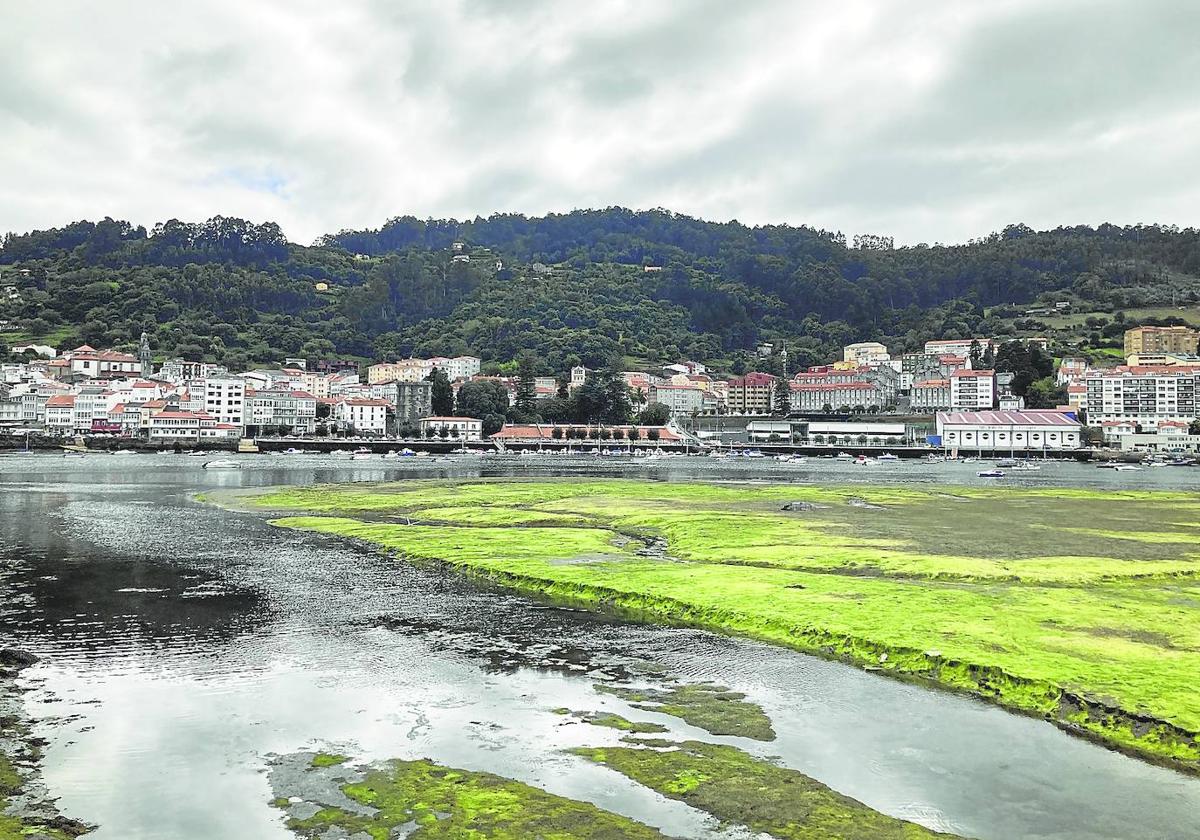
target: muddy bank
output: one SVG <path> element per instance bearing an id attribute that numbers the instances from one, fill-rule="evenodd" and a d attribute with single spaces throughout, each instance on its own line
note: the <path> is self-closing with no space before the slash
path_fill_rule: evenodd
<path id="1" fill-rule="evenodd" d="M 32 655 L 13 649 L 0 649 L 0 840 L 67 840 L 89 833 L 94 827 L 61 815 L 41 782 L 40 771 L 44 741 L 32 734 L 31 720 L 25 715 L 21 689 L 16 682 L 20 671 L 36 662 Z"/>

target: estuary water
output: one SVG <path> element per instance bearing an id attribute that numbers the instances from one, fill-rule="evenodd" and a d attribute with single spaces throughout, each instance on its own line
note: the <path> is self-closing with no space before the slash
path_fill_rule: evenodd
<path id="1" fill-rule="evenodd" d="M 292 837 L 273 808 L 265 771 L 267 756 L 310 748 L 334 749 L 362 759 L 417 758 L 504 775 L 641 820 L 677 837 L 736 837 L 704 815 L 562 751 L 570 746 L 615 743 L 619 733 L 566 720 L 552 709 L 607 710 L 669 726 L 671 735 L 728 743 L 778 760 L 878 809 L 938 829 L 986 839 L 1200 838 L 1200 780 L 1109 752 L 1046 724 L 955 695 L 925 689 L 770 646 L 692 630 L 631 624 L 541 604 L 474 585 L 454 575 L 406 566 L 324 536 L 276 530 L 257 515 L 224 511 L 195 501 L 192 494 L 218 488 L 421 477 L 520 474 L 636 475 L 661 480 L 715 479 L 814 482 L 980 483 L 974 465 L 905 463 L 863 467 L 814 459 L 806 465 L 673 459 L 636 465 L 601 459 L 338 461 L 328 456 L 241 456 L 242 470 L 204 471 L 200 459 L 177 456 L 90 456 L 0 455 L 0 645 L 17 645 L 43 658 L 23 676 L 28 708 L 47 740 L 44 779 L 66 815 L 99 824 L 96 840 L 282 840 Z M 631 709 L 592 686 L 622 680 L 652 684 L 663 675 L 687 681 L 713 680 L 745 692 L 767 712 L 779 737 L 769 744 L 712 736 L 670 717 Z M 1115 473 L 1084 465 L 1052 463 L 1012 481 L 1042 485 L 1200 490 L 1200 468 Z"/>

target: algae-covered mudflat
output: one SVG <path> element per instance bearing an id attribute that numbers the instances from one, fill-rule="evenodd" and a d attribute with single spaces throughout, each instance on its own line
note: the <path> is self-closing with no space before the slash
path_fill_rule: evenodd
<path id="1" fill-rule="evenodd" d="M 1143 757 L 1200 770 L 1200 547 L 1200 502 L 1188 494 L 1047 489 L 764 486 L 659 483 L 617 480 L 506 480 L 333 486 L 265 491 L 250 501 L 260 508 L 296 514 L 274 520 L 278 526 L 330 533 L 370 543 L 414 562 L 442 562 L 516 590 L 595 608 L 742 634 L 978 695 Z"/>

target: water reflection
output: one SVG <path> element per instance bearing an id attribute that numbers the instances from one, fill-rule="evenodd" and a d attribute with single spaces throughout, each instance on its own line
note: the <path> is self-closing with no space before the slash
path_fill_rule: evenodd
<path id="1" fill-rule="evenodd" d="M 61 718 L 48 735 L 47 778 L 69 813 L 103 825 L 96 838 L 289 838 L 268 802 L 263 755 L 332 743 L 361 758 L 420 757 L 506 775 L 661 826 L 676 837 L 719 837 L 720 828 L 680 803 L 668 802 L 612 773 L 563 754 L 568 746 L 615 743 L 616 734 L 563 720 L 553 709 L 610 710 L 669 726 L 673 737 L 710 737 L 673 718 L 641 712 L 592 690 L 596 681 L 653 681 L 659 668 L 674 679 L 721 682 L 747 693 L 769 713 L 780 738 L 765 745 L 724 739 L 761 755 L 771 755 L 879 809 L 964 835 L 988 838 L 1182 838 L 1199 836 L 1200 781 L 1104 751 L 1035 720 L 767 646 L 690 630 L 628 625 L 472 586 L 455 575 L 407 566 L 323 536 L 277 531 L 254 515 L 229 513 L 191 501 L 189 494 L 232 481 L 235 486 L 446 475 L 444 465 L 335 466 L 267 457 L 220 477 L 168 456 L 68 462 L 5 458 L 0 466 L 0 634 L 48 657 L 33 670 L 35 711 Z M 587 474 L 633 474 L 634 466 L 584 463 Z M 476 465 L 460 475 L 519 471 L 526 464 Z M 685 464 L 655 475 L 683 481 L 706 465 Z M 724 478 L 752 475 L 721 467 Z M 863 475 L 843 466 L 845 481 Z"/>

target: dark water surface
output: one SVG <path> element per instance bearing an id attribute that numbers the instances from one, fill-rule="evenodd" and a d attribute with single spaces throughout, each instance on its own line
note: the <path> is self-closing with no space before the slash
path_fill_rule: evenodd
<path id="1" fill-rule="evenodd" d="M 324 537 L 274 530 L 257 516 L 227 512 L 191 501 L 190 493 L 211 488 L 446 475 L 587 473 L 640 475 L 675 480 L 702 478 L 976 483 L 973 465 L 883 465 L 867 468 L 813 460 L 807 466 L 707 463 L 692 459 L 626 467 L 606 459 L 434 462 L 337 462 L 328 457 L 249 456 L 242 471 L 207 472 L 183 456 L 0 456 L 0 642 L 26 647 L 45 659 L 27 673 L 29 712 L 46 719 L 46 781 L 68 815 L 101 824 L 96 840 L 289 839 L 270 801 L 263 756 L 311 747 L 336 748 L 362 759 L 430 757 L 438 762 L 505 775 L 642 820 L 680 837 L 731 837 L 702 814 L 561 751 L 570 746 L 615 743 L 619 733 L 567 721 L 551 709 L 610 710 L 668 725 L 672 735 L 729 743 L 781 761 L 887 813 L 967 836 L 991 838 L 1200 838 L 1200 781 L 1074 740 L 1045 723 L 773 647 L 696 631 L 625 624 L 474 587 L 450 575 L 407 567 Z M 709 736 L 673 718 L 634 710 L 592 688 L 597 681 L 642 679 L 657 666 L 676 679 L 720 681 L 748 693 L 772 718 L 779 739 L 766 744 Z M 1022 484 L 1199 489 L 1200 470 L 1170 469 L 1121 474 L 1073 464 L 1051 464 L 1019 477 Z"/>

